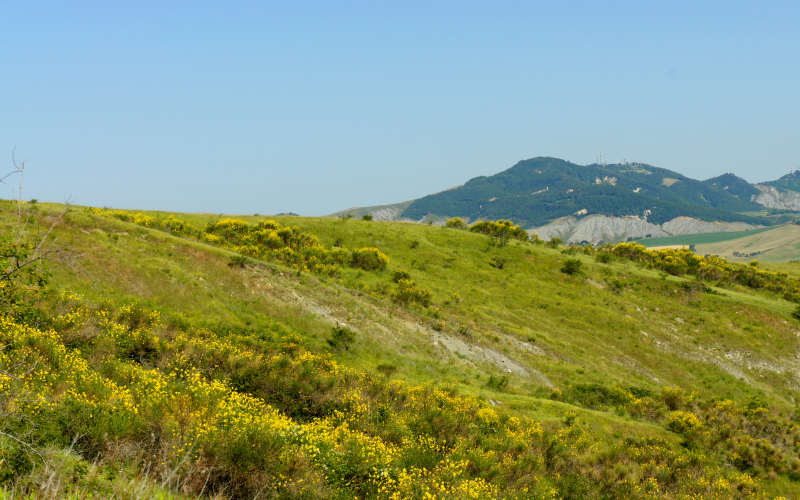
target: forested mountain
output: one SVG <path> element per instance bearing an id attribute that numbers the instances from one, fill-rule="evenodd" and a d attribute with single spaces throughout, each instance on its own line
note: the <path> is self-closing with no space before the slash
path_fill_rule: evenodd
<path id="1" fill-rule="evenodd" d="M 785 191 L 795 191 L 800 192 L 800 170 L 793 170 L 793 171 L 783 176 L 776 180 L 763 183 L 765 185 L 771 186 Z"/>
<path id="2" fill-rule="evenodd" d="M 601 214 L 615 216 L 637 215 L 659 224 L 680 216 L 686 216 L 706 220 L 735 221 L 764 223 L 760 218 L 740 213 L 760 210 L 764 208 L 750 198 L 759 191 L 744 180 L 729 174 L 705 181 L 698 181 L 673 171 L 641 163 L 601 164 L 580 165 L 556 158 L 538 157 L 519 162 L 509 169 L 492 176 L 473 178 L 462 186 L 414 200 L 402 213 L 402 217 L 417 220 L 431 214 L 442 216 L 460 216 L 472 219 L 496 219 L 509 218 L 528 227 L 542 225 L 554 219 L 570 215 Z"/>

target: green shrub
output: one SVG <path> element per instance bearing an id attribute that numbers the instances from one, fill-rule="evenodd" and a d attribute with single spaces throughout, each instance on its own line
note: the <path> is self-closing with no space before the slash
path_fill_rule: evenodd
<path id="1" fill-rule="evenodd" d="M 582 262 L 577 259 L 567 259 L 564 263 L 560 270 L 561 272 L 569 275 L 573 275 L 581 273 L 582 269 Z"/>
<path id="2" fill-rule="evenodd" d="M 613 261 L 613 254 L 607 251 L 601 251 L 595 254 L 595 259 L 597 262 L 607 264 Z"/>
<path id="3" fill-rule="evenodd" d="M 431 301 L 431 292 L 420 287 L 412 280 L 408 279 L 400 279 L 397 283 L 397 287 L 392 296 L 395 301 L 399 303 L 406 304 L 417 303 L 425 307 L 429 306 Z"/>
<path id="4" fill-rule="evenodd" d="M 458 229 L 466 229 L 467 226 L 463 220 L 459 217 L 455 217 L 447 220 L 445 225 L 447 228 Z"/>
<path id="5" fill-rule="evenodd" d="M 370 214 L 365 214 L 362 216 L 362 220 L 365 221 L 371 221 L 373 220 L 373 216 Z"/>
<path id="6" fill-rule="evenodd" d="M 391 364 L 386 363 L 382 363 L 376 366 L 377 371 L 386 377 L 390 377 L 397 371 L 397 367 Z"/>
<path id="7" fill-rule="evenodd" d="M 410 274 L 404 271 L 395 271 L 392 276 L 392 282 L 397 283 L 401 280 L 409 280 L 411 279 Z"/>
<path id="8" fill-rule="evenodd" d="M 682 434 L 692 434 L 703 426 L 702 421 L 694 413 L 685 411 L 678 410 L 670 413 L 668 417 L 667 427 L 674 432 Z"/>
<path id="9" fill-rule="evenodd" d="M 352 251 L 351 258 L 351 266 L 367 270 L 380 270 L 385 269 L 389 262 L 389 258 L 377 248 L 368 247 L 355 250 Z"/>
<path id="10" fill-rule="evenodd" d="M 509 379 L 507 375 L 504 375 L 496 377 L 491 374 L 487 382 L 487 386 L 495 390 L 501 391 L 507 388 L 509 383 Z"/>
<path id="11" fill-rule="evenodd" d="M 168 216 L 162 223 L 165 229 L 166 229 L 173 234 L 180 235 L 186 234 L 188 231 L 188 227 L 184 221 L 173 216 Z"/>
<path id="12" fill-rule="evenodd" d="M 333 327 L 331 337 L 327 339 L 327 343 L 333 348 L 339 350 L 348 350 L 350 346 L 355 339 L 355 333 L 348 328 L 340 325 Z"/>
<path id="13" fill-rule="evenodd" d="M 506 239 L 512 238 L 524 241 L 528 241 L 528 235 L 526 231 L 508 220 L 500 220 L 496 221 L 481 221 L 476 223 L 469 227 L 469 231 L 483 234 L 497 238 Z"/>
<path id="14" fill-rule="evenodd" d="M 489 262 L 490 266 L 491 266 L 497 269 L 503 269 L 506 262 L 505 258 L 495 256 L 491 258 Z"/>
<path id="15" fill-rule="evenodd" d="M 552 238 L 547 242 L 547 246 L 551 248 L 558 248 L 563 242 L 564 241 L 560 238 Z"/>
<path id="16" fill-rule="evenodd" d="M 564 400 L 592 409 L 619 408 L 625 408 L 634 400 L 635 396 L 628 390 L 618 387 L 608 387 L 598 384 L 576 384 L 568 388 L 563 394 Z"/>
<path id="17" fill-rule="evenodd" d="M 681 388 L 676 386 L 667 386 L 662 389 L 661 398 L 669 410 L 677 410 L 685 404 L 686 398 Z"/>

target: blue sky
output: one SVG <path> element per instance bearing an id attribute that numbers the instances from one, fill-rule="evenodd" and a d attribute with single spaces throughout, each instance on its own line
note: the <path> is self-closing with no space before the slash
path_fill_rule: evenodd
<path id="1" fill-rule="evenodd" d="M 702 179 L 730 171 L 755 182 L 775 178 L 800 165 L 800 3 L 794 2 L 473 2 L 278 2 L 140 2 L 125 8 L 113 2 L 0 2 L 0 161 L 14 149 L 28 164 L 25 189 L 29 198 L 113 207 L 239 213 L 294 211 L 306 215 L 324 214 L 353 206 L 403 201 L 460 184 L 472 177 L 500 172 L 522 158 L 547 155 L 587 164 L 597 159 L 642 161 Z M 11 196 L 10 187 L 0 187 L 0 196 Z"/>

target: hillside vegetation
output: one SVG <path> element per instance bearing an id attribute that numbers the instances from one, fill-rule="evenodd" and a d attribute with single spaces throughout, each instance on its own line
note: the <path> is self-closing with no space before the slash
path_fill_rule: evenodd
<path id="1" fill-rule="evenodd" d="M 773 229 L 771 226 L 762 228 L 740 231 L 732 231 L 716 232 L 692 234 L 673 236 L 641 239 L 637 241 L 647 247 L 654 247 L 674 245 L 688 245 L 711 244 L 734 240 L 757 234 L 765 231 L 769 231 Z"/>
<path id="2" fill-rule="evenodd" d="M 772 186 L 781 189 L 791 191 L 800 191 L 800 171 L 794 170 L 789 173 L 783 176 L 776 180 L 763 183 L 766 185 Z"/>
<path id="3" fill-rule="evenodd" d="M 706 233 L 658 238 L 649 238 L 638 241 L 648 247 L 675 245 L 695 245 L 696 252 L 700 254 L 716 254 L 733 261 L 750 261 L 755 260 L 767 262 L 782 262 L 800 260 L 800 225 L 794 224 L 788 224 L 745 231 L 738 231 L 711 233 Z"/>
<path id="4" fill-rule="evenodd" d="M 467 225 L 454 219 L 446 227 L 344 219 L 173 214 L 74 207 L 52 231 L 53 245 L 64 251 L 23 277 L 2 276 L 3 315 L 0 324 L 0 482 L 5 496 L 291 498 L 789 498 L 800 496 L 800 417 L 795 400 L 800 381 L 797 274 L 703 258 L 681 251 L 652 252 L 632 243 L 593 249 L 532 241 L 512 222 Z M 2 202 L 2 259 L 6 269 L 27 245 L 17 231 L 19 215 L 12 203 Z M 61 207 L 25 203 L 29 227 L 48 228 Z"/>

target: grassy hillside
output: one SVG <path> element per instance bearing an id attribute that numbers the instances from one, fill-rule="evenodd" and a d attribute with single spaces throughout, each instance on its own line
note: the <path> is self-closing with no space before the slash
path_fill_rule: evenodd
<path id="1" fill-rule="evenodd" d="M 30 285 L 30 299 L 7 304 L 0 330 L 0 408 L 4 416 L 0 438 L 0 481 L 7 494 L 94 495 L 266 497 L 511 498 L 795 497 L 800 496 L 800 432 L 796 424 L 798 322 L 790 315 L 796 306 L 775 292 L 666 274 L 607 251 L 597 254 L 427 225 L 302 217 L 237 217 L 241 223 L 213 215 L 120 212 L 77 207 L 54 230 L 55 245 L 66 252 L 44 264 L 50 277 L 44 287 Z M 2 211 L 2 233 L 10 236 L 17 215 L 8 203 Z M 37 206 L 32 215 L 45 228 L 59 207 Z"/>
<path id="2" fill-rule="evenodd" d="M 746 231 L 708 233 L 644 239 L 638 242 L 648 247 L 655 247 L 671 245 L 695 245 L 695 250 L 700 254 L 708 254 L 719 255 L 733 261 L 748 261 L 757 260 L 767 262 L 786 262 L 794 260 L 800 260 L 800 226 L 793 224 L 767 227 Z"/>
<path id="3" fill-rule="evenodd" d="M 704 233 L 653 238 L 646 238 L 637 241 L 648 247 L 653 247 L 673 245 L 693 245 L 717 243 L 732 240 L 736 240 L 748 236 L 774 229 L 771 227 L 761 228 L 743 231 L 733 231 L 709 233 Z"/>
<path id="4" fill-rule="evenodd" d="M 756 260 L 768 262 L 782 262 L 800 259 L 800 226 L 793 224 L 789 224 L 766 231 L 743 236 L 737 239 L 726 241 L 711 242 L 697 246 L 698 252 L 718 254 L 732 260 Z"/>

